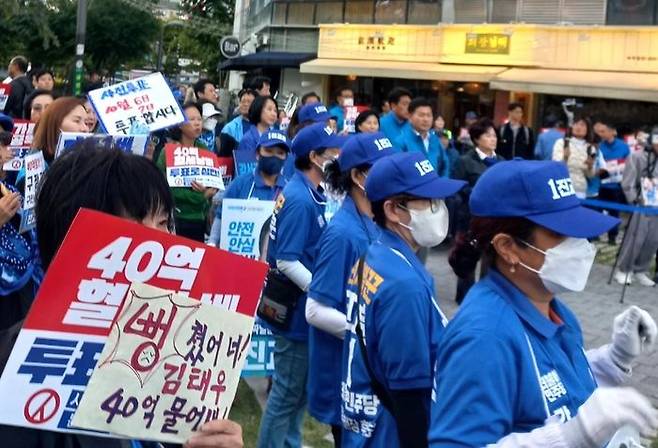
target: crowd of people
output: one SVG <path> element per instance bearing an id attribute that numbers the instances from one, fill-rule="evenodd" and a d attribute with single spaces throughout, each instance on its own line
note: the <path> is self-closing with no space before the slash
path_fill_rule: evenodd
<path id="1" fill-rule="evenodd" d="M 3 366 L 42 279 L 80 206 L 90 208 L 219 247 L 223 198 L 275 201 L 264 258 L 269 268 L 257 318 L 275 334 L 274 373 L 258 436 L 259 448 L 301 447 L 304 412 L 330 426 L 336 447 L 540 447 L 601 447 L 620 429 L 628 425 L 646 436 L 658 431 L 658 411 L 638 392 L 624 387 L 636 359 L 652 349 L 658 330 L 649 313 L 633 305 L 614 318 L 611 343 L 585 352 L 579 320 L 557 296 L 565 292 L 584 290 L 597 251 L 591 241 L 605 234 L 615 244 L 620 221 L 614 209 L 604 212 L 583 206 L 582 199 L 597 196 L 609 202 L 642 205 L 641 180 L 658 176 L 658 127 L 652 131 L 646 147 L 632 152 L 606 119 L 575 117 L 564 135 L 558 119 L 538 135 L 523 122 L 524 105 L 510 103 L 508 120 L 498 128 L 490 118 L 467 113 L 468 127 L 451 132 L 428 100 L 398 86 L 389 94 L 385 115 L 369 108 L 354 120 L 354 133 L 347 132 L 345 107 L 354 103 L 354 92 L 346 87 L 338 90 L 335 104 L 326 107 L 315 92 L 306 93 L 291 117 L 285 117 L 271 93 L 271 80 L 260 76 L 246 81 L 233 113 L 220 111 L 216 85 L 202 78 L 181 101 L 186 122 L 152 134 L 146 157 L 95 147 L 90 139 L 56 159 L 55 150 L 60 132 L 100 132 L 93 109 L 84 98 L 52 96 L 52 72 L 26 77 L 27 61 L 19 56 L 11 61 L 12 95 L 1 118 L 0 154 L 5 160 L 13 118 L 23 117 L 37 123 L 32 151 L 42 151 L 48 166 L 37 196 L 36 230 L 21 234 L 17 232 L 22 190 L 21 173 L 15 178 L 2 171 L 0 282 L 0 370 Z M 190 188 L 169 188 L 165 175 L 164 144 L 170 142 L 207 149 L 230 158 L 236 150 L 255 153 L 255 171 L 239 175 L 222 191 L 194 182 Z M 617 281 L 653 285 L 648 269 L 658 249 L 658 217 L 634 212 L 621 251 Z M 441 310 L 434 279 L 425 266 L 429 250 L 451 241 L 450 265 L 459 279 L 455 298 L 462 306 L 450 323 Z M 120 446 L 120 441 L 2 426 L 0 432 L 11 446 Z M 227 419 L 209 422 L 185 444 L 189 447 L 241 447 L 241 427 Z M 327 216 L 330 201 L 338 203 L 337 213 Z M 151 447 L 149 442 L 132 441 L 133 446 Z"/>

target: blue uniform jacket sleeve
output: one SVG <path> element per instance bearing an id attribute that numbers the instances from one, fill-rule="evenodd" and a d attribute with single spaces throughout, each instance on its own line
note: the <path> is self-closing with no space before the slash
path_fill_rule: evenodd
<path id="1" fill-rule="evenodd" d="M 419 286 L 417 281 L 412 279 L 390 285 L 388 290 L 383 292 L 373 304 L 374 308 L 371 323 L 366 322 L 366 332 L 370 326 L 374 332 L 366 341 L 373 341 L 376 346 L 375 355 L 381 373 L 389 389 L 396 390 L 428 388 L 432 387 L 433 381 L 432 375 L 433 369 L 430 359 L 430 315 L 431 299 L 426 290 Z"/>
<path id="2" fill-rule="evenodd" d="M 518 383 L 517 373 L 520 369 L 515 364 L 515 358 L 510 341 L 502 341 L 490 332 L 476 331 L 467 331 L 457 334 L 446 333 L 441 343 L 437 374 L 437 393 L 432 408 L 432 419 L 429 435 L 430 447 L 481 447 L 499 440 L 512 431 L 512 422 L 514 418 Z"/>
<path id="3" fill-rule="evenodd" d="M 276 232 L 277 244 L 276 260 L 295 261 L 300 260 L 305 249 L 309 231 L 314 222 L 315 216 L 313 206 L 297 201 L 285 203 L 277 218 L 277 230 Z M 306 266 L 307 270 L 313 266 Z"/>
<path id="4" fill-rule="evenodd" d="M 349 239 L 344 236 L 340 236 L 330 227 L 323 234 L 318 244 L 312 280 L 309 290 L 309 296 L 322 303 L 340 310 L 344 311 L 344 299 L 347 280 L 354 262 L 354 252 Z"/>

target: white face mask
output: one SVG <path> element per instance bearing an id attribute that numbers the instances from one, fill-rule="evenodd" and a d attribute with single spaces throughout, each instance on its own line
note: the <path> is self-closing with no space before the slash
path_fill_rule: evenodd
<path id="1" fill-rule="evenodd" d="M 596 247 L 585 239 L 575 238 L 570 237 L 551 249 L 544 251 L 524 242 L 527 246 L 545 255 L 545 260 L 540 270 L 536 270 L 522 263 L 519 264 L 527 269 L 538 274 L 547 290 L 555 294 L 566 292 L 579 292 L 584 290 L 596 255 Z"/>
<path id="2" fill-rule="evenodd" d="M 425 247 L 433 247 L 439 245 L 447 236 L 449 225 L 449 216 L 447 207 L 443 201 L 439 201 L 438 209 L 434 212 L 432 210 L 433 206 L 423 210 L 416 210 L 407 208 L 401 205 L 398 206 L 410 212 L 411 220 L 409 225 L 399 222 L 400 225 L 410 230 L 412 236 L 418 245 Z"/>
<path id="3" fill-rule="evenodd" d="M 203 128 L 206 130 L 210 131 L 215 130 L 216 126 L 217 126 L 218 120 L 214 118 L 208 118 L 204 120 L 203 124 Z"/>

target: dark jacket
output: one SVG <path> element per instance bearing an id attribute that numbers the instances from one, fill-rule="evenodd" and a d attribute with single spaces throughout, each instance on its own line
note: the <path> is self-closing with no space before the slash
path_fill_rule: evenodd
<path id="1" fill-rule="evenodd" d="M 514 139 L 514 133 L 510 124 L 507 123 L 498 130 L 498 140 L 496 152 L 505 159 L 510 160 L 516 157 L 521 157 L 527 160 L 534 159 L 535 136 L 532 130 L 523 124 L 519 129 Z"/>
<path id="2" fill-rule="evenodd" d="M 456 231 L 467 231 L 470 221 L 470 212 L 468 204 L 471 192 L 477 181 L 488 167 L 483 160 L 481 160 L 475 149 L 470 149 L 456 161 L 453 173 L 453 177 L 460 180 L 464 180 L 468 183 L 458 194 L 458 203 L 456 217 L 457 222 L 456 227 Z M 496 156 L 496 162 L 506 160 L 498 154 Z"/>
<path id="3" fill-rule="evenodd" d="M 30 94 L 33 89 L 30 79 L 27 76 L 23 75 L 13 79 L 10 83 L 11 91 L 5 107 L 4 113 L 16 118 L 23 118 L 23 106 L 25 97 Z"/>

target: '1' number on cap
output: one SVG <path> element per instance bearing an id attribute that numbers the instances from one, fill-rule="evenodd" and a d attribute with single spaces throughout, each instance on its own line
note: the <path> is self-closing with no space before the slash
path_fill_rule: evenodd
<path id="1" fill-rule="evenodd" d="M 434 170 L 429 160 L 422 160 L 424 161 L 416 162 L 415 165 L 421 176 L 423 176 L 433 171 L 435 171 Z"/>
<path id="2" fill-rule="evenodd" d="M 575 195 L 575 191 L 572 182 L 570 178 L 566 178 L 562 179 L 557 179 L 559 180 L 549 179 L 547 184 L 550 186 L 552 194 L 552 199 L 555 200 L 570 196 Z"/>

